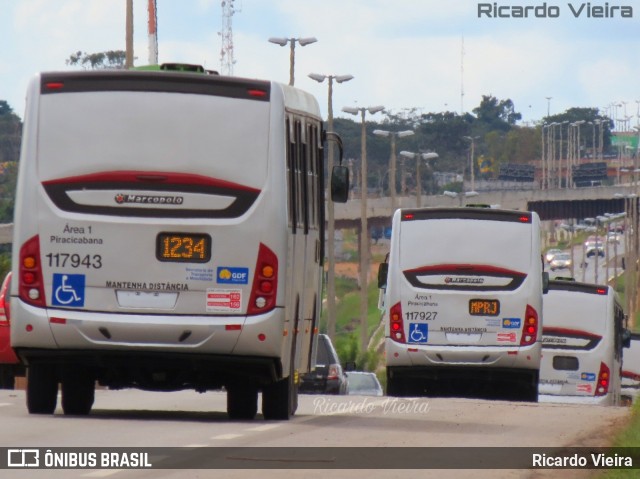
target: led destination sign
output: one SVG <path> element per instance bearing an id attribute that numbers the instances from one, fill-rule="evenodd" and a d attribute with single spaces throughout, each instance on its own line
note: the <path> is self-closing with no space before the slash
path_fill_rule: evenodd
<path id="1" fill-rule="evenodd" d="M 211 257 L 211 238 L 208 234 L 186 233 L 161 233 L 157 235 L 156 248 L 156 256 L 158 260 L 170 262 L 180 262 L 203 263 L 208 262 Z"/>

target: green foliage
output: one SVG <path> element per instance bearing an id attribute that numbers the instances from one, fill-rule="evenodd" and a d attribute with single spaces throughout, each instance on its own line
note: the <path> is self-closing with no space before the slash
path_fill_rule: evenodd
<path id="1" fill-rule="evenodd" d="M 6 101 L 0 99 L 0 163 L 11 162 L 17 162 L 19 159 L 21 138 L 22 134 L 22 123 L 20 119 Z"/>
<path id="2" fill-rule="evenodd" d="M 506 132 L 519 121 L 523 116 L 519 113 L 515 112 L 514 103 L 509 99 L 500 101 L 496 98 L 490 95 L 483 95 L 482 100 L 479 106 L 472 110 L 479 122 L 484 124 L 486 129 L 490 131 L 495 130 Z"/>
<path id="3" fill-rule="evenodd" d="M 2 281 L 6 275 L 11 269 L 11 251 L 5 252 L 0 253 L 0 281 Z"/>
<path id="4" fill-rule="evenodd" d="M 564 113 L 549 116 L 544 118 L 544 123 L 548 124 L 555 123 L 574 123 L 578 121 L 586 122 L 580 127 L 581 131 L 581 141 L 584 142 L 585 148 L 590 149 L 593 147 L 594 139 L 594 123 L 602 122 L 604 127 L 603 134 L 603 147 L 606 151 L 611 145 L 611 131 L 614 126 L 613 121 L 607 117 L 599 114 L 597 108 L 574 108 L 567 109 Z M 599 134 L 596 134 L 595 142 L 597 147 L 599 144 Z"/>
<path id="5" fill-rule="evenodd" d="M 70 66 L 80 66 L 84 69 L 124 69 L 126 56 L 126 52 L 122 50 L 110 50 L 105 52 L 89 53 L 78 51 L 72 55 L 66 60 L 66 64 Z"/>
<path id="6" fill-rule="evenodd" d="M 635 448 L 640 447 L 640 401 L 636 401 L 632 408 L 630 418 L 627 420 L 625 428 L 617 434 L 612 445 L 613 447 L 630 448 Z M 637 469 L 611 469 L 598 476 L 601 479 L 634 479 L 638 476 Z"/>

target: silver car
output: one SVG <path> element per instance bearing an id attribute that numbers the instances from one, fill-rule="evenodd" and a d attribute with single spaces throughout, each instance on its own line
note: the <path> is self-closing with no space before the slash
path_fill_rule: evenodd
<path id="1" fill-rule="evenodd" d="M 567 269 L 571 268 L 572 262 L 570 253 L 563 252 L 556 254 L 550 263 L 550 268 L 553 272 L 558 269 Z"/>

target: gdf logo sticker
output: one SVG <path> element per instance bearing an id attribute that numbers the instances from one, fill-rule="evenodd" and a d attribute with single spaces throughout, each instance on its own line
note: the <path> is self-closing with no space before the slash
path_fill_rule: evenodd
<path id="1" fill-rule="evenodd" d="M 217 282 L 221 284 L 248 284 L 248 278 L 249 272 L 248 268 L 236 267 L 217 267 Z"/>

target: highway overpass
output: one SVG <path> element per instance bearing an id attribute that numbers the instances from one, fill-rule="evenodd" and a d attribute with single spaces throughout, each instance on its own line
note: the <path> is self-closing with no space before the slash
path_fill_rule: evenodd
<path id="1" fill-rule="evenodd" d="M 421 206 L 459 206 L 469 204 L 481 204 L 498 205 L 503 208 L 531 211 L 536 211 L 543 220 L 551 220 L 580 219 L 602 215 L 606 213 L 620 213 L 625 211 L 625 199 L 639 191 L 637 186 L 598 186 L 572 189 L 528 190 L 504 190 L 480 192 L 477 196 L 467 197 L 461 194 L 455 197 L 446 195 L 422 196 Z M 358 228 L 360 224 L 361 210 L 361 202 L 359 198 L 354 198 L 343 204 L 335 204 L 335 212 L 336 228 Z M 373 227 L 390 225 L 391 214 L 391 197 L 367 198 L 367 215 L 369 224 Z M 397 206 L 403 208 L 416 208 L 416 196 L 411 197 L 397 197 Z"/>

